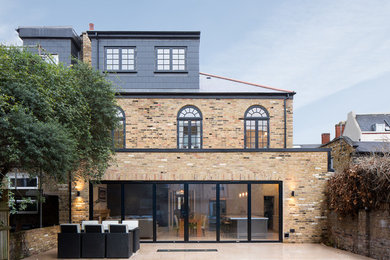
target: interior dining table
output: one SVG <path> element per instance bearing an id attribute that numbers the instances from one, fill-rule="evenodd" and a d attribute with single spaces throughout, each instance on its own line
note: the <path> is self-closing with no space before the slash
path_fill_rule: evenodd
<path id="1" fill-rule="evenodd" d="M 202 235 L 202 223 L 201 218 L 190 218 L 188 221 L 190 226 L 196 227 L 196 235 L 197 237 L 201 237 Z M 180 219 L 179 229 L 179 233 L 180 237 L 184 237 L 184 219 Z"/>

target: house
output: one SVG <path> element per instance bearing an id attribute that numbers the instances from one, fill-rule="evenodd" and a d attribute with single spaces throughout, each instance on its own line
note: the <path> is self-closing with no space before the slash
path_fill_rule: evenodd
<path id="1" fill-rule="evenodd" d="M 390 114 L 356 114 L 353 112 L 349 112 L 348 116 L 343 134 L 348 137 L 353 141 L 368 142 L 390 142 Z"/>
<path id="2" fill-rule="evenodd" d="M 293 148 L 293 99 L 295 92 L 199 72 L 200 31 L 96 31 L 91 24 L 90 30 L 79 36 L 70 27 L 20 27 L 17 32 L 26 45 L 38 45 L 58 58 L 60 62 L 69 63 L 71 55 L 78 57 L 106 75 L 113 83 L 117 95 L 119 128 L 113 130 L 114 145 L 116 149 L 115 161 L 100 181 L 92 180 L 79 180 L 72 186 L 68 205 L 64 203 L 60 208 L 70 209 L 69 219 L 60 216 L 60 223 L 71 221 L 76 223 L 88 219 L 139 219 L 142 242 L 237 242 L 241 241 L 262 242 L 319 242 L 326 233 L 326 209 L 324 192 L 326 181 L 329 177 L 329 148 Z"/>
<path id="3" fill-rule="evenodd" d="M 342 170 L 351 163 L 363 156 L 369 156 L 373 154 L 382 154 L 390 151 L 390 114 L 356 114 L 353 112 L 349 112 L 345 122 L 341 122 L 335 125 L 335 138 L 330 141 L 330 134 L 326 133 L 322 134 L 322 143 L 321 147 L 332 149 L 332 165 L 335 170 Z"/>

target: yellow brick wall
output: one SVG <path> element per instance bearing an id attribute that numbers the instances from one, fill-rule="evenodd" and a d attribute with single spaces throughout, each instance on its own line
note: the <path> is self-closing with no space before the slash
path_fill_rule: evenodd
<path id="1" fill-rule="evenodd" d="M 209 153 L 205 152 L 193 153 L 135 153 L 126 152 L 117 154 L 115 165 L 111 166 L 102 180 L 142 180 L 146 181 L 171 180 L 195 180 L 199 181 L 210 180 L 233 180 L 237 181 L 244 180 L 252 181 L 259 180 L 272 180 L 283 181 L 283 229 L 286 233 L 291 229 L 295 229 L 296 233 L 291 233 L 289 238 L 284 239 L 285 242 L 319 242 L 326 233 L 326 215 L 324 189 L 327 180 L 331 174 L 327 172 L 327 152 L 229 152 Z M 83 211 L 84 217 L 88 219 L 88 202 L 78 208 Z M 88 187 L 86 184 L 82 193 L 82 201 L 88 201 Z M 296 195 L 291 197 L 291 190 L 294 190 Z"/>
<path id="2" fill-rule="evenodd" d="M 177 148 L 177 115 L 179 110 L 184 106 L 189 105 L 193 105 L 199 108 L 203 115 L 203 148 L 244 148 L 244 113 L 251 105 L 260 105 L 266 108 L 270 115 L 270 148 L 284 148 L 284 103 L 283 99 L 169 99 L 153 98 L 149 99 L 125 98 L 118 98 L 118 105 L 124 110 L 126 117 L 126 148 Z M 293 127 L 292 100 L 287 100 L 287 147 L 292 147 L 293 133 Z"/>
<path id="3" fill-rule="evenodd" d="M 350 162 L 352 162 L 352 153 L 353 155 L 355 149 L 343 139 L 338 139 L 324 146 L 326 148 L 331 148 L 331 155 L 333 158 L 333 167 L 335 171 L 343 171 L 344 168 L 349 165 Z"/>

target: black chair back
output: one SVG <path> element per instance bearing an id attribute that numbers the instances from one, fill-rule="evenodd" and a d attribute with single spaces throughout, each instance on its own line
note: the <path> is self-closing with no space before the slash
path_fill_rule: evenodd
<path id="1" fill-rule="evenodd" d="M 97 225 L 85 225 L 85 232 L 88 233 L 103 233 L 103 228 L 101 224 Z"/>
<path id="2" fill-rule="evenodd" d="M 79 225 L 77 224 L 62 224 L 61 226 L 60 224 L 61 233 L 79 233 Z"/>
<path id="3" fill-rule="evenodd" d="M 109 224 L 109 229 L 110 233 L 126 233 L 128 232 L 127 227 L 127 225 L 125 224 L 111 224 L 110 226 Z"/>

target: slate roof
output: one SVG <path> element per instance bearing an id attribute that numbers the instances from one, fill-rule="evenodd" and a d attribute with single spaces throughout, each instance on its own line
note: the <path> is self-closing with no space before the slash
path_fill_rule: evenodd
<path id="1" fill-rule="evenodd" d="M 356 150 L 354 150 L 358 153 L 375 153 L 386 152 L 390 152 L 390 143 L 384 142 L 354 142 L 354 148 L 356 145 Z"/>
<path id="2" fill-rule="evenodd" d="M 373 131 L 373 125 L 378 124 L 387 124 L 389 127 L 390 121 L 390 114 L 357 114 L 356 117 L 356 119 L 358 123 L 361 130 L 362 131 Z"/>
<path id="3" fill-rule="evenodd" d="M 170 89 L 132 88 L 125 89 L 121 88 L 116 89 L 116 92 L 121 93 L 162 93 L 167 94 L 171 93 L 178 94 L 176 93 L 184 94 L 188 93 L 193 94 L 203 94 L 207 95 L 215 93 L 216 95 L 221 94 L 251 94 L 256 94 L 254 93 L 263 94 L 261 93 L 270 94 L 278 94 L 294 96 L 296 92 L 289 90 L 281 89 L 263 85 L 243 81 L 225 77 L 205 73 L 199 72 L 199 88 L 195 89 L 187 88 L 189 89 Z"/>
<path id="4" fill-rule="evenodd" d="M 58 38 L 65 38 L 70 39 L 75 43 L 78 48 L 80 48 L 81 44 L 81 40 L 80 38 L 71 26 L 20 26 L 15 30 L 19 33 L 19 37 L 23 40 L 23 39 L 32 38 L 49 39 Z"/>
<path id="5" fill-rule="evenodd" d="M 281 89 L 263 85 L 247 82 L 230 78 L 200 72 L 200 87 L 199 92 L 222 93 L 236 93 L 234 92 L 241 93 L 245 92 L 250 93 L 290 93 L 294 96 L 295 92 L 290 90 Z"/>

